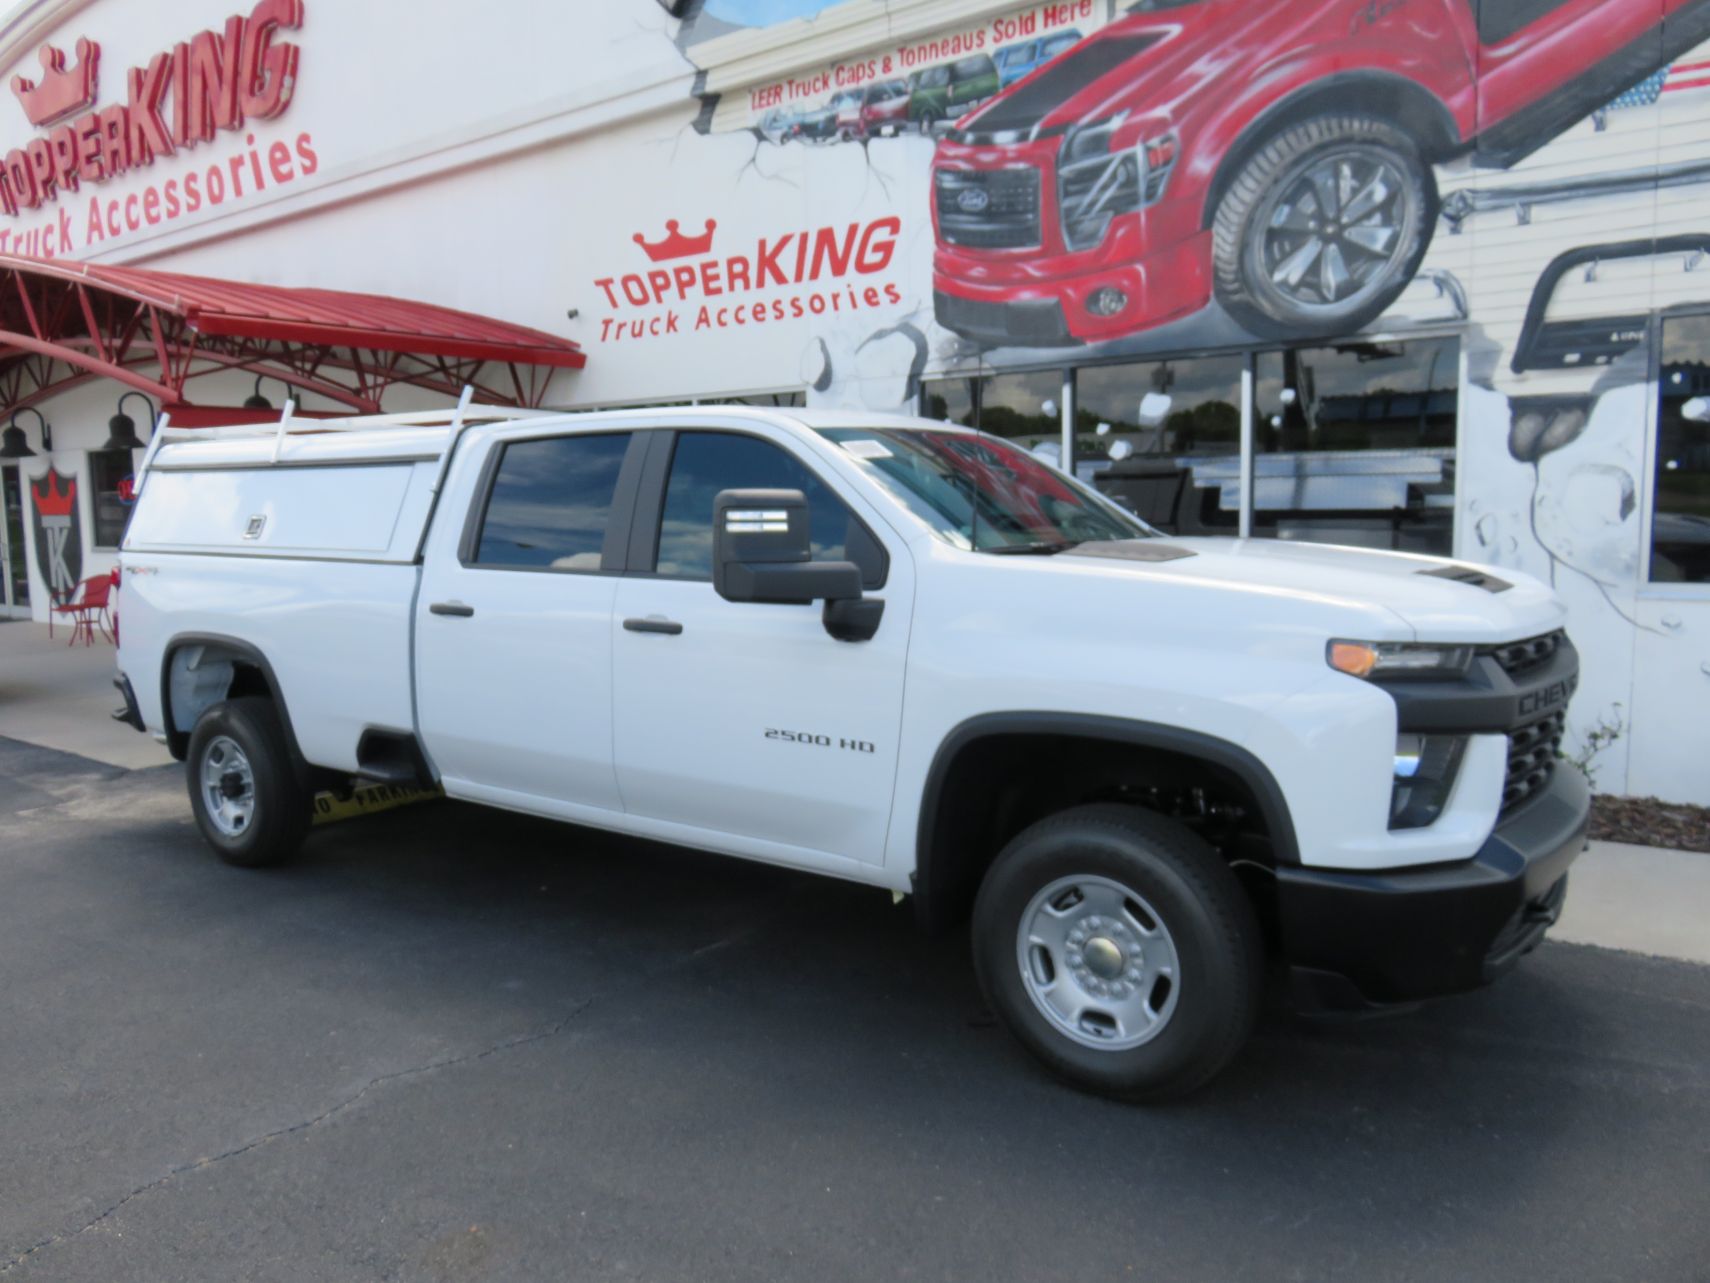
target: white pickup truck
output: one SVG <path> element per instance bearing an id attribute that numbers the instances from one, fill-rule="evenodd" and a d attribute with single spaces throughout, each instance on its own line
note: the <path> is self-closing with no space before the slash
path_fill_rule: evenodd
<path id="1" fill-rule="evenodd" d="M 249 867 L 285 860 L 306 836 L 314 792 L 360 778 L 440 787 L 450 797 L 859 881 L 909 896 L 929 928 L 971 922 L 976 969 L 995 1012 L 1043 1063 L 1080 1085 L 1133 1099 L 1178 1094 L 1206 1081 L 1236 1054 L 1255 1020 L 1266 954 L 1282 960 L 1299 1005 L 1361 1012 L 1480 986 L 1536 945 L 1562 905 L 1568 867 L 1584 845 L 1588 789 L 1556 756 L 1579 665 L 1558 599 L 1534 580 L 1432 558 L 1272 541 L 1170 538 L 1007 441 L 922 420 L 811 411 L 702 407 L 571 415 L 480 409 L 252 429 L 157 433 L 122 553 L 121 716 L 184 759 L 195 821 L 221 857 Z"/>

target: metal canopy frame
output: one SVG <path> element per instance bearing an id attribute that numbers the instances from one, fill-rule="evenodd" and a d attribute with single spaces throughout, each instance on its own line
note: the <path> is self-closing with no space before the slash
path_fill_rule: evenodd
<path id="1" fill-rule="evenodd" d="M 192 380 L 232 370 L 275 378 L 361 414 L 379 414 L 383 392 L 401 383 L 455 398 L 468 386 L 485 403 L 538 408 L 555 370 L 582 368 L 586 355 L 572 342 L 540 331 L 446 308 L 371 295 L 237 283 L 147 270 L 0 255 L 0 414 L 33 405 L 96 378 L 111 378 L 155 398 L 181 425 L 257 417 L 229 407 L 196 406 L 189 397 Z"/>

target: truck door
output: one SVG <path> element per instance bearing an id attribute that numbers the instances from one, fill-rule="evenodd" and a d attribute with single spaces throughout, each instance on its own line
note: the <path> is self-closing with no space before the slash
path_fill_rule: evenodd
<path id="1" fill-rule="evenodd" d="M 425 559 L 415 621 L 418 718 L 423 739 L 449 794 L 574 817 L 582 810 L 620 811 L 611 753 L 611 616 L 626 519 L 611 520 L 633 434 L 614 432 L 530 436 L 516 431 L 461 466 L 479 470 L 478 480 L 448 478 L 447 492 L 474 496 L 464 520 L 441 509 Z"/>
<path id="2" fill-rule="evenodd" d="M 1696 6 L 1700 0 L 1505 0 L 1473 0 L 1479 44 L 1477 59 L 1480 154 L 1496 164 L 1512 165 L 1664 65 L 1667 59 L 1664 12 Z"/>
<path id="3" fill-rule="evenodd" d="M 682 839 L 717 848 L 720 832 L 780 844 L 785 860 L 834 867 L 841 860 L 881 863 L 892 799 L 912 598 L 912 562 L 893 532 L 855 496 L 846 502 L 792 451 L 786 438 L 746 432 L 687 430 L 660 434 L 642 476 L 629 574 L 619 583 L 613 624 L 616 770 L 629 813 L 689 829 Z M 850 559 L 863 567 L 866 593 L 886 601 L 881 626 L 870 642 L 839 642 L 825 632 L 819 607 L 728 602 L 717 595 L 711 583 L 713 499 L 719 491 L 737 488 L 800 489 L 810 501 L 815 559 Z"/>

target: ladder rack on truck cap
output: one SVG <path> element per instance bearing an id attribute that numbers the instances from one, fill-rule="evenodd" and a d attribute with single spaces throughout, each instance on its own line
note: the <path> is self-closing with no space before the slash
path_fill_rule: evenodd
<path id="1" fill-rule="evenodd" d="M 203 428 L 172 427 L 169 414 L 162 414 L 136 477 L 136 488 L 139 494 L 150 471 L 210 468 L 289 466 L 305 462 L 333 464 L 386 459 L 444 459 L 463 429 L 478 425 L 563 416 L 561 411 L 470 404 L 472 389 L 466 388 L 457 406 L 388 414 L 319 419 L 296 417 L 294 402 L 288 402 L 278 422 Z M 188 454 L 179 447 L 188 445 L 199 447 Z"/>

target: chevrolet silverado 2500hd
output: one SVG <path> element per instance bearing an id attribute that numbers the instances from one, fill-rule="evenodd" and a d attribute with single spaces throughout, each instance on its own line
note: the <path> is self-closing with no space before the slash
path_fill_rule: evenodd
<path id="1" fill-rule="evenodd" d="M 1568 866 L 1583 846 L 1589 796 L 1580 773 L 1555 761 L 1578 664 L 1558 599 L 1534 580 L 1439 559 L 1275 541 L 1164 537 L 1097 493 L 1003 440 L 927 421 L 825 412 L 704 407 L 571 415 L 481 409 L 266 429 L 157 432 L 123 550 L 123 715 L 185 760 L 195 822 L 220 856 L 240 866 L 278 863 L 305 838 L 314 791 L 360 778 L 441 786 L 448 796 L 858 881 L 909 895 L 929 927 L 971 919 L 977 975 L 1006 1026 L 1045 1064 L 1080 1085 L 1137 1099 L 1182 1093 L 1234 1057 L 1253 1023 L 1267 951 L 1289 967 L 1296 999 L 1314 1007 L 1366 1009 L 1479 987 L 1536 944 L 1562 905 Z"/>

